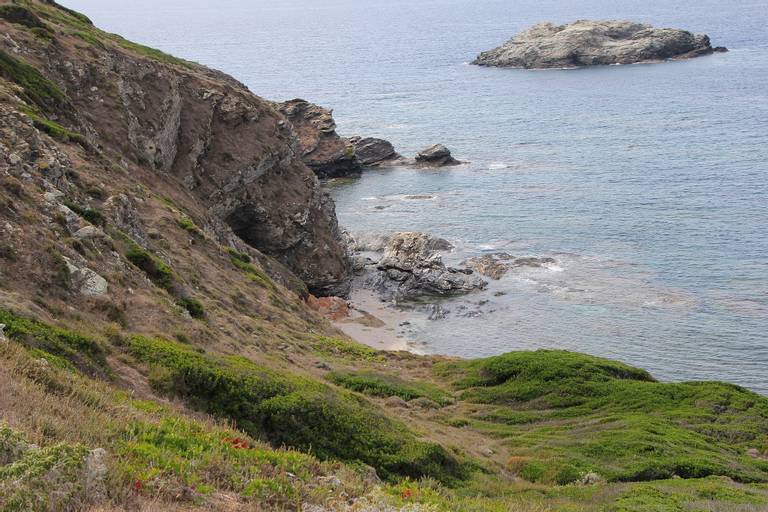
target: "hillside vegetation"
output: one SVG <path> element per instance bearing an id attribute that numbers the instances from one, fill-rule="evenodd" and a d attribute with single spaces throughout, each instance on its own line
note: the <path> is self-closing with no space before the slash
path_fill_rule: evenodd
<path id="1" fill-rule="evenodd" d="M 295 139 L 283 115 L 228 76 L 98 30 L 86 17 L 48 0 L 0 2 L 0 287 L 0 511 L 154 510 L 437 511 L 768 511 L 768 398 L 722 382 L 660 383 L 645 371 L 618 362 L 562 351 L 517 352 L 479 360 L 380 352 L 349 339 L 305 303 L 309 292 L 331 291 L 344 273 L 332 204 L 294 153 Z"/>

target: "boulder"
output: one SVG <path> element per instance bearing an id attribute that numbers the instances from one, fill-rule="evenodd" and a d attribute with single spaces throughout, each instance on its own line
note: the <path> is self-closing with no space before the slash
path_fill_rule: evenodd
<path id="1" fill-rule="evenodd" d="M 601 21 L 580 20 L 567 25 L 556 25 L 549 23 L 538 24 L 518 34 L 504 44 L 494 49 L 483 52 L 473 61 L 474 65 L 531 69 L 554 68 L 571 68 L 600 65 L 623 64 L 690 58 L 727 50 L 721 47 L 713 48 L 708 36 L 695 34 L 684 30 L 653 27 L 645 24 L 617 20 Z"/>
<path id="2" fill-rule="evenodd" d="M 425 295 L 444 296 L 466 293 L 485 288 L 487 282 L 474 275 L 472 270 L 447 267 L 440 256 L 436 251 L 451 248 L 447 241 L 423 233 L 405 232 L 392 235 L 377 266 L 378 272 L 374 279 L 373 285 L 383 297 L 391 299 L 411 299 Z"/>
<path id="3" fill-rule="evenodd" d="M 368 167 L 375 167 L 393 163 L 402 158 L 396 151 L 393 145 L 387 140 L 376 138 L 355 136 L 346 140 L 354 147 L 356 156 L 361 165 Z"/>
<path id="4" fill-rule="evenodd" d="M 416 165 L 420 167 L 440 167 L 457 165 L 461 164 L 461 162 L 453 158 L 449 149 L 441 144 L 435 144 L 420 151 L 415 158 Z"/>
<path id="5" fill-rule="evenodd" d="M 73 288 L 79 291 L 82 295 L 91 296 L 102 296 L 107 294 L 108 290 L 108 283 L 104 278 L 91 269 L 84 266 L 77 266 L 71 259 L 64 257 L 70 276 Z"/>

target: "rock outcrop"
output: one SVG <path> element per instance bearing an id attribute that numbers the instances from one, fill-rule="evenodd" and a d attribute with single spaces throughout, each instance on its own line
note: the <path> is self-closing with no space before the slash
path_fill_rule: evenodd
<path id="1" fill-rule="evenodd" d="M 507 253 L 502 252 L 470 258 L 462 263 L 464 265 L 480 274 L 495 280 L 500 280 L 510 269 L 521 267 L 532 267 L 536 268 L 555 263 L 553 258 L 546 257 L 542 258 L 530 257 L 525 257 L 517 258 Z"/>
<path id="2" fill-rule="evenodd" d="M 518 34 L 506 43 L 492 50 L 481 53 L 473 63 L 477 65 L 531 69 L 552 68 L 570 68 L 600 65 L 623 64 L 690 58 L 727 50 L 721 47 L 713 48 L 708 36 L 694 34 L 685 30 L 661 28 L 654 28 L 649 25 L 625 21 L 595 21 L 581 20 L 573 23 L 559 26 L 549 23 L 538 24 Z"/>
<path id="3" fill-rule="evenodd" d="M 355 176 L 359 176 L 361 172 L 361 163 L 356 156 L 355 147 L 350 141 L 339 136 L 336 132 L 336 125 L 332 115 L 332 111 L 300 99 L 295 99 L 279 104 L 279 109 L 290 122 L 297 137 L 302 160 L 309 167 L 321 178 L 333 178 Z"/>
<path id="4" fill-rule="evenodd" d="M 82 39 L 70 33 L 56 33 L 55 44 L 41 45 L 24 28 L 7 32 L 0 40 L 0 76 L 21 86 L 23 98 L 38 108 L 35 124 L 70 140 L 75 140 L 118 170 L 147 180 L 154 179 L 191 193 L 216 217 L 226 222 L 237 235 L 253 247 L 283 263 L 299 276 L 315 294 L 344 294 L 350 266 L 345 245 L 341 240 L 333 203 L 312 172 L 302 161 L 307 145 L 301 140 L 302 126 L 295 118 L 300 113 L 316 112 L 322 138 L 310 153 L 320 161 L 333 152 L 325 146 L 326 139 L 333 140 L 333 127 L 322 114 L 301 102 L 290 102 L 283 115 L 271 103 L 252 94 L 244 85 L 219 72 L 161 54 L 153 57 L 134 54 L 116 45 L 89 45 L 84 51 Z M 71 173 L 67 157 L 55 148 L 45 148 L 52 156 L 43 171 L 50 183 L 66 193 Z M 33 85 L 13 73 L 27 65 L 46 72 Z M 30 127 L 19 124 L 18 134 L 29 130 L 29 152 L 43 147 Z M 337 138 L 340 148 L 351 146 Z M 47 126 L 44 118 L 57 120 Z M 293 117 L 294 127 L 285 117 Z"/>
<path id="5" fill-rule="evenodd" d="M 441 167 L 459 165 L 461 162 L 452 157 L 450 150 L 442 144 L 435 144 L 420 151 L 415 158 L 415 165 L 419 167 Z"/>
<path id="6" fill-rule="evenodd" d="M 380 138 L 364 137 L 355 136 L 347 139 L 350 144 L 355 148 L 355 155 L 362 166 L 369 167 L 375 167 L 387 165 L 396 165 L 397 162 L 402 160 L 402 156 L 398 154 L 391 142 Z"/>
<path id="7" fill-rule="evenodd" d="M 383 255 L 375 267 L 380 271 L 374 285 L 385 298 L 400 299 L 410 299 L 425 295 L 445 296 L 466 293 L 485 288 L 487 283 L 475 275 L 471 269 L 463 269 L 446 266 L 437 251 L 450 249 L 451 245 L 446 241 L 424 233 L 412 232 L 393 233 L 385 246 Z"/>

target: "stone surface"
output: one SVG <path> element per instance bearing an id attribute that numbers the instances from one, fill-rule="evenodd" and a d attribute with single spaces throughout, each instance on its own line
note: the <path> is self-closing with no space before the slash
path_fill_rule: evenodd
<path id="1" fill-rule="evenodd" d="M 361 164 L 355 154 L 355 146 L 349 141 L 339 136 L 336 132 L 336 125 L 332 115 L 332 111 L 301 99 L 295 99 L 279 104 L 279 109 L 289 121 L 298 140 L 302 160 L 308 166 L 321 178 L 333 178 L 353 176 L 359 176 L 361 172 Z"/>
<path id="2" fill-rule="evenodd" d="M 517 258 L 507 253 L 501 252 L 467 259 L 462 264 L 485 276 L 489 277 L 495 280 L 501 279 L 508 271 L 516 267 L 539 267 L 557 262 L 552 258 L 546 257 L 542 258 L 532 257 L 525 257 Z"/>
<path id="3" fill-rule="evenodd" d="M 410 299 L 426 295 L 445 296 L 466 293 L 485 288 L 487 283 L 474 274 L 472 270 L 447 267 L 440 256 L 436 251 L 445 249 L 451 246 L 446 241 L 423 233 L 411 232 L 393 234 L 386 245 L 382 258 L 377 265 L 378 272 L 372 284 L 385 299 Z"/>
<path id="4" fill-rule="evenodd" d="M 538 24 L 518 34 L 501 46 L 481 53 L 473 63 L 477 65 L 533 69 L 550 68 L 570 68 L 599 65 L 622 64 L 689 58 L 726 50 L 722 48 L 713 48 L 708 36 L 694 34 L 684 30 L 651 27 L 650 25 L 618 20 L 600 21 L 581 20 L 573 23 L 559 26 L 549 23 Z"/>
<path id="5" fill-rule="evenodd" d="M 435 144 L 420 151 L 415 158 L 416 165 L 422 167 L 440 167 L 457 165 L 461 164 L 461 162 L 452 157 L 450 150 L 442 144 Z"/>
<path id="6" fill-rule="evenodd" d="M 227 75 L 195 64 L 174 65 L 111 47 L 107 49 L 94 45 L 84 52 L 79 45 L 64 44 L 47 46 L 46 51 L 25 53 L 24 62 L 45 72 L 45 76 L 67 93 L 67 102 L 49 107 L 48 116 L 71 131 L 83 134 L 83 144 L 102 154 L 121 156 L 108 164 L 118 173 L 134 174 L 140 183 L 158 179 L 167 187 L 184 188 L 208 210 L 208 214 L 225 222 L 244 242 L 288 267 L 317 295 L 345 295 L 351 265 L 345 246 L 341 240 L 333 202 L 303 160 L 297 131 L 273 103 L 253 95 L 247 88 Z M 71 180 L 77 173 L 66 154 L 37 130 L 28 115 L 4 104 L 0 122 L 0 171 L 9 171 L 18 176 L 42 176 L 69 199 L 77 188 Z M 122 219 L 128 227 L 137 227 L 124 196 L 137 196 L 127 191 L 102 206 L 104 213 Z M 13 55 L 16 42 L 12 37 L 0 38 L 0 51 Z M 125 232 L 142 245 L 141 233 Z M 71 223 L 72 234 L 84 226 Z"/>
<path id="7" fill-rule="evenodd" d="M 392 144 L 388 141 L 383 139 L 368 137 L 356 137 L 348 138 L 349 143 L 354 147 L 356 156 L 361 165 L 369 167 L 374 167 L 386 165 L 391 165 L 403 158 L 397 152 Z"/>
<path id="8" fill-rule="evenodd" d="M 108 284 L 106 280 L 94 271 L 84 266 L 80 266 L 74 263 L 71 259 L 64 257 L 69 273 L 73 288 L 79 291 L 82 295 L 91 296 L 102 296 L 107 294 L 108 290 Z"/>

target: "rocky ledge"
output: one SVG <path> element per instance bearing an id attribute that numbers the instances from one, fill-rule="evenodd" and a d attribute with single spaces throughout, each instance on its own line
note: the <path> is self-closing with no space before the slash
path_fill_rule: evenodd
<path id="1" fill-rule="evenodd" d="M 364 287 L 373 289 L 383 300 L 408 300 L 426 296 L 446 296 L 457 295 L 484 289 L 488 283 L 475 274 L 471 268 L 459 268 L 446 266 L 438 252 L 454 249 L 450 242 L 425 233 L 415 232 L 399 232 L 365 241 L 350 239 L 350 246 L 355 250 L 363 252 L 381 252 L 381 257 L 376 261 L 364 256 L 358 256 L 355 263 L 356 271 L 367 274 Z M 372 273 L 366 273 L 366 267 L 373 269 Z"/>
<path id="2" fill-rule="evenodd" d="M 533 69 L 552 68 L 573 68 L 599 65 L 626 64 L 690 58 L 728 50 L 723 47 L 713 47 L 707 35 L 697 35 L 685 30 L 662 28 L 655 28 L 649 25 L 618 20 L 600 21 L 579 20 L 573 23 L 559 26 L 549 23 L 538 24 L 520 33 L 504 44 L 494 49 L 481 53 L 472 64 L 487 66 Z"/>

